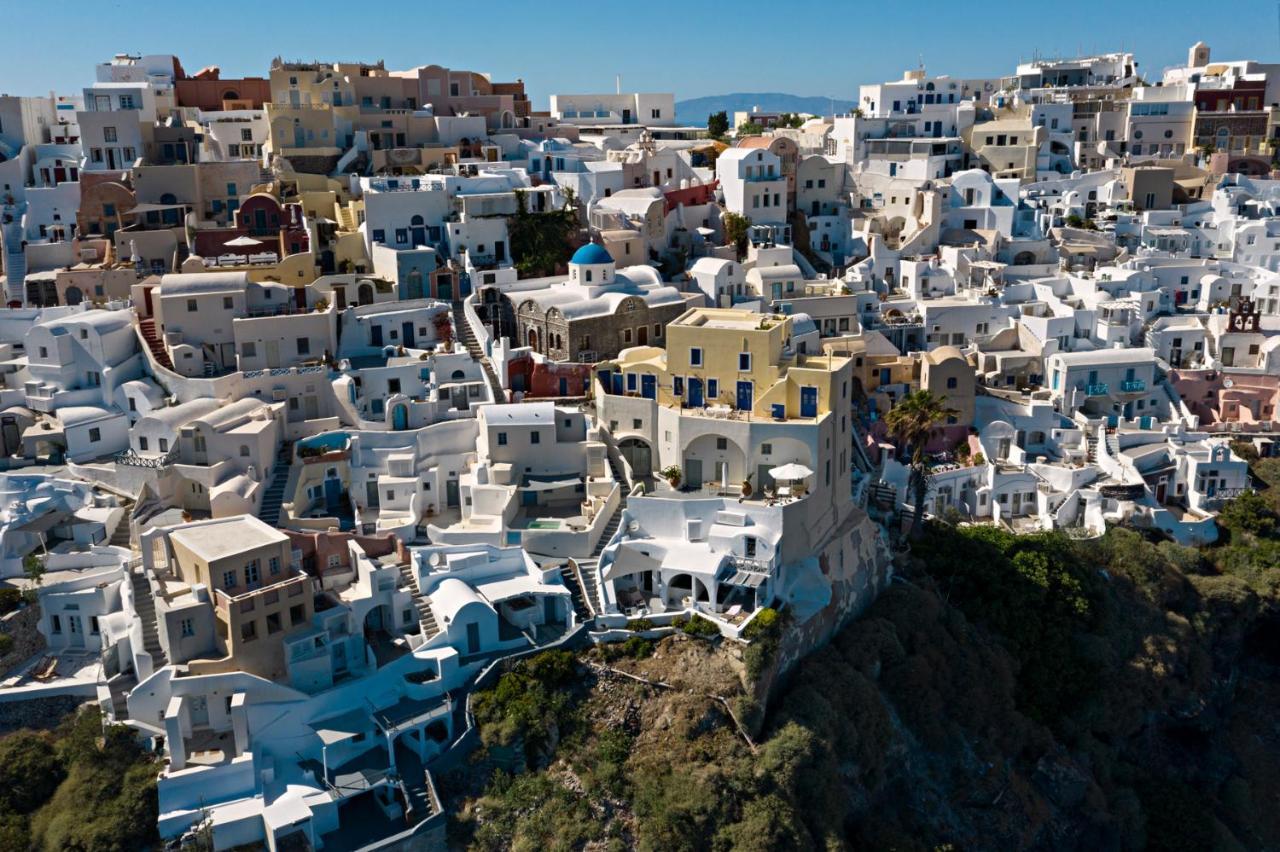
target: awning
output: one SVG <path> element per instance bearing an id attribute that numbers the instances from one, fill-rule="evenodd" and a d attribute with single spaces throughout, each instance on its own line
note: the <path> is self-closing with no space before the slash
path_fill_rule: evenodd
<path id="1" fill-rule="evenodd" d="M 768 576 L 764 574 L 739 570 L 726 580 L 724 582 L 729 585 L 754 589 L 758 588 L 768 580 Z"/>
<path id="2" fill-rule="evenodd" d="M 368 713 L 357 709 L 325 719 L 310 723 L 310 725 L 326 746 L 351 739 L 363 733 L 370 731 L 372 727 L 371 719 Z"/>
<path id="3" fill-rule="evenodd" d="M 530 476 L 524 486 L 522 486 L 523 490 L 539 492 L 557 490 L 563 488 L 573 487 L 582 484 L 582 478 L 578 476 L 568 478 L 540 479 Z"/>

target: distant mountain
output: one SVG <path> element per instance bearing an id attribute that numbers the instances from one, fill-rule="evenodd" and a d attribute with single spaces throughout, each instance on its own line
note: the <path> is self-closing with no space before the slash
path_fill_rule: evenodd
<path id="1" fill-rule="evenodd" d="M 837 112 L 846 112 L 856 107 L 856 101 L 817 96 L 804 96 L 782 93 L 732 93 L 684 100 L 676 102 L 676 118 L 679 123 L 700 126 L 705 125 L 708 115 L 724 110 L 732 123 L 734 111 L 751 111 L 755 106 L 764 112 L 800 112 L 821 115 L 831 114 L 833 109 Z"/>

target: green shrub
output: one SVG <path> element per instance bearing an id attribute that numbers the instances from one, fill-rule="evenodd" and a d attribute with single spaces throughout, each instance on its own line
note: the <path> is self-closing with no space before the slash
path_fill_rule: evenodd
<path id="1" fill-rule="evenodd" d="M 654 629 L 656 625 L 649 619 L 643 618 L 629 620 L 627 624 L 627 629 L 632 631 L 639 632 L 648 631 Z"/>
<path id="2" fill-rule="evenodd" d="M 653 651 L 653 643 L 645 638 L 632 636 L 623 643 L 623 649 L 626 654 L 635 659 L 645 659 L 652 655 Z"/>
<path id="3" fill-rule="evenodd" d="M 23 600 L 23 596 L 21 590 L 9 587 L 0 588 L 0 615 L 9 613 L 17 609 L 21 604 Z"/>
<path id="4" fill-rule="evenodd" d="M 720 635 L 720 630 L 714 623 L 696 614 L 681 627 L 684 633 L 691 636 L 706 638 L 712 638 Z"/>

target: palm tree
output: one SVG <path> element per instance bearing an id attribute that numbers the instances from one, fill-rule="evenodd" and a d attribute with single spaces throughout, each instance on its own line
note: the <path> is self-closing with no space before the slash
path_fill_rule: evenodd
<path id="1" fill-rule="evenodd" d="M 926 389 L 921 389 L 904 396 L 885 416 L 885 424 L 896 440 L 900 456 L 910 454 L 909 469 L 909 488 L 914 498 L 914 510 L 910 534 L 913 539 L 921 533 L 925 501 L 929 487 L 930 478 L 925 451 L 933 428 L 948 417 L 957 414 L 956 410 L 946 406 L 945 399 Z"/>

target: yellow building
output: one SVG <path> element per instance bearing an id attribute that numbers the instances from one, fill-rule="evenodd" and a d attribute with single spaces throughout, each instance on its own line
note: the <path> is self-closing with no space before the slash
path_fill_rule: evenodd
<path id="1" fill-rule="evenodd" d="M 642 477 L 671 466 L 680 467 L 684 489 L 718 488 L 736 494 L 748 478 L 756 495 L 775 485 L 769 470 L 791 462 L 811 469 L 806 485 L 816 499 L 848 500 L 852 434 L 850 417 L 851 359 L 837 355 L 801 355 L 792 348 L 792 320 L 787 316 L 765 315 L 739 309 L 693 308 L 666 327 L 667 348 L 641 347 L 624 350 L 617 359 L 598 364 L 594 385 L 598 415 L 610 430 L 635 474 Z"/>

